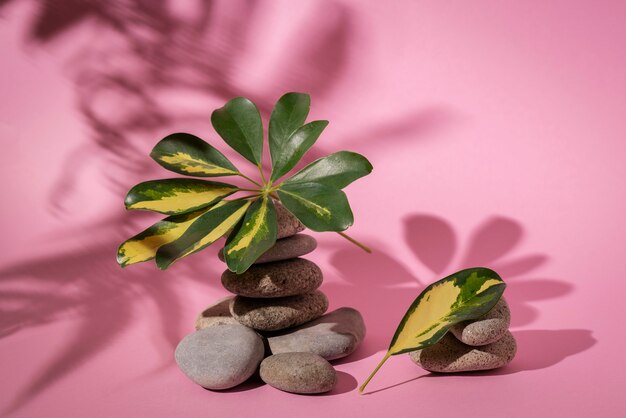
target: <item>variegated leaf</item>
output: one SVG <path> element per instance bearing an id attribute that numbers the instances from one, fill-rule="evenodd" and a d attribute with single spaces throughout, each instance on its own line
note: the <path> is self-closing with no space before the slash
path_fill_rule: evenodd
<path id="1" fill-rule="evenodd" d="M 319 159 L 308 165 L 285 181 L 284 184 L 294 184 L 312 182 L 323 184 L 335 188 L 342 189 L 357 179 L 369 174 L 373 169 L 371 164 L 366 158 L 359 154 L 348 151 L 340 151 Z"/>
<path id="2" fill-rule="evenodd" d="M 344 231 L 353 224 L 353 215 L 346 196 L 344 192 L 336 188 L 316 183 L 305 183 L 289 184 L 283 183 L 277 191 L 283 205 L 292 213 L 308 228 L 315 231 Z"/>
<path id="3" fill-rule="evenodd" d="M 239 174 L 237 168 L 218 150 L 201 139 L 193 135 L 186 133 L 174 133 L 161 140 L 153 149 L 150 155 L 155 161 L 168 170 L 181 174 L 198 177 L 211 177 L 235 175 Z"/>
<path id="4" fill-rule="evenodd" d="M 173 263 L 179 259 L 199 251 L 208 246 L 224 235 L 237 224 L 244 214 L 252 202 L 245 200 L 237 200 L 233 201 L 224 201 L 220 202 L 198 217 L 193 222 L 181 236 L 176 240 L 160 247 L 156 254 L 156 260 L 157 266 L 161 269 L 166 269 Z"/>
<path id="5" fill-rule="evenodd" d="M 415 300 L 409 308 L 399 325 L 390 344 L 388 351 L 379 365 L 359 389 L 361 393 L 372 377 L 390 356 L 426 348 L 436 343 L 444 336 L 451 326 L 460 322 L 479 318 L 491 310 L 501 297 L 505 289 L 506 285 L 497 273 L 487 268 L 472 268 L 457 272 L 428 286 Z"/>
<path id="6" fill-rule="evenodd" d="M 272 201 L 269 197 L 265 196 L 256 200 L 250 207 L 243 220 L 230 235 L 224 249 L 224 255 L 228 268 L 235 273 L 240 274 L 246 271 L 258 258 L 262 254 L 274 245 L 276 241 L 277 231 L 277 222 L 276 211 Z"/>
<path id="7" fill-rule="evenodd" d="M 143 182 L 133 187 L 128 193 L 125 199 L 126 209 L 137 209 L 148 210 L 169 215 L 186 213 L 200 209 L 211 205 L 237 191 L 237 187 L 229 184 L 193 179 L 179 178 L 181 179 L 166 179 Z"/>
<path id="8" fill-rule="evenodd" d="M 209 209 L 204 209 L 199 211 L 187 214 L 171 216 L 159 221 L 142 232 L 125 241 L 118 249 L 117 256 L 117 261 L 122 267 L 150 260 L 154 258 L 158 249 L 162 246 L 179 238 L 199 216 L 206 212 Z"/>

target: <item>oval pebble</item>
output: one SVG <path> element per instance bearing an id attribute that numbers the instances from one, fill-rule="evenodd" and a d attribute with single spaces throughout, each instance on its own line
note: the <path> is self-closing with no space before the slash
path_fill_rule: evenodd
<path id="1" fill-rule="evenodd" d="M 297 295 L 310 292 L 316 289 L 322 284 L 323 276 L 321 269 L 313 262 L 300 258 L 268 263 L 251 266 L 247 271 L 241 274 L 236 274 L 227 269 L 221 276 L 222 285 L 229 291 L 241 296 L 263 298 L 271 298 Z"/>
<path id="2" fill-rule="evenodd" d="M 318 355 L 311 353 L 283 353 L 269 356 L 260 364 L 260 376 L 263 381 L 274 388 L 291 393 L 302 394 L 311 394 L 328 392 L 334 387 L 337 381 L 337 376 L 335 371 L 330 363 Z"/>
<path id="3" fill-rule="evenodd" d="M 280 239 L 292 236 L 304 230 L 305 228 L 303 224 L 277 200 L 273 200 L 274 205 L 276 210 L 277 224 L 277 239 Z"/>
<path id="4" fill-rule="evenodd" d="M 220 299 L 207 307 L 207 308 L 198 315 L 195 324 L 195 329 L 198 330 L 216 325 L 239 324 L 232 316 L 229 309 L 229 306 L 233 298 L 235 297 L 231 296 Z"/>
<path id="5" fill-rule="evenodd" d="M 256 370 L 264 356 L 264 345 L 261 337 L 251 329 L 240 325 L 217 325 L 199 330 L 183 338 L 176 348 L 175 355 L 176 362 L 185 375 L 199 385 L 209 389 L 218 390 L 231 388 L 247 380 Z"/>
<path id="6" fill-rule="evenodd" d="M 505 335 L 509 328 L 511 317 L 510 310 L 505 299 L 501 298 L 493 308 L 485 315 L 478 320 L 470 321 L 465 321 L 454 326 L 450 330 L 454 336 L 464 343 L 473 346 L 483 346 L 497 341 Z"/>
<path id="7" fill-rule="evenodd" d="M 328 299 L 321 291 L 317 290 L 313 292 L 295 296 L 261 299 L 238 296 L 231 302 L 230 309 L 232 315 L 238 322 L 248 327 L 264 331 L 275 331 L 303 324 L 323 315 L 328 308 Z"/>

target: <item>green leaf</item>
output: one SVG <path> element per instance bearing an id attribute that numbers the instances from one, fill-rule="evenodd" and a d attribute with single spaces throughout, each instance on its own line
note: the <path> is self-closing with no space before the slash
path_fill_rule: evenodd
<path id="1" fill-rule="evenodd" d="M 235 166 L 218 150 L 201 139 L 193 135 L 186 133 L 174 133 L 161 140 L 153 149 L 150 155 L 158 164 L 169 170 L 180 174 L 201 177 L 212 177 L 233 175 L 237 175 L 239 172 Z"/>
<path id="2" fill-rule="evenodd" d="M 283 205 L 293 214 L 308 228 L 315 231 L 342 231 L 353 225 L 353 215 L 344 191 L 318 183 L 307 183 L 287 184 L 283 183 L 277 191 Z"/>
<path id="3" fill-rule="evenodd" d="M 444 336 L 451 326 L 463 321 L 477 319 L 489 312 L 496 304 L 504 292 L 506 285 L 497 273 L 487 268 L 472 268 L 457 272 L 428 286 L 414 301 L 401 321 L 393 337 L 388 350 L 382 361 L 359 389 L 361 393 L 373 376 L 390 356 L 426 348 L 436 343 Z"/>
<path id="4" fill-rule="evenodd" d="M 283 151 L 283 147 L 294 132 L 303 125 L 309 112 L 310 104 L 310 96 L 307 94 L 291 92 L 284 95 L 278 100 L 273 110 L 270 118 L 268 134 L 269 138 L 270 152 L 273 161 L 277 160 L 279 156 Z"/>
<path id="5" fill-rule="evenodd" d="M 200 215 L 208 211 L 210 209 L 204 209 L 199 211 L 188 214 L 178 215 L 168 217 L 156 223 L 140 233 L 132 237 L 120 245 L 117 254 L 117 261 L 122 267 L 150 260 L 154 258 L 158 249 L 162 246 L 178 239 Z"/>
<path id="6" fill-rule="evenodd" d="M 228 268 L 235 273 L 240 274 L 246 271 L 258 258 L 261 255 L 275 244 L 277 233 L 277 220 L 276 211 L 273 202 L 267 196 L 263 196 L 255 201 L 247 212 L 244 219 L 230 235 L 224 249 L 224 255 Z"/>
<path id="7" fill-rule="evenodd" d="M 248 99 L 242 97 L 238 97 L 229 101 L 226 105 L 212 113 L 211 120 L 214 128 L 226 143 L 245 158 L 259 167 L 262 161 L 263 137 L 263 130 L 261 118 L 257 107 Z"/>
<path id="8" fill-rule="evenodd" d="M 193 222 L 179 238 L 172 242 L 160 247 L 156 253 L 156 260 L 157 266 L 161 269 L 165 269 L 180 258 L 187 256 L 201 250 L 211 244 L 224 235 L 239 222 L 252 202 L 244 200 L 228 201 L 230 202 L 222 201 L 198 217 Z"/>
<path id="9" fill-rule="evenodd" d="M 359 154 L 348 151 L 340 151 L 325 157 L 318 159 L 305 167 L 293 176 L 286 180 L 283 184 L 292 184 L 314 182 L 340 189 L 344 188 L 355 180 L 368 174 L 372 171 L 372 166 L 366 158 Z"/>
<path id="10" fill-rule="evenodd" d="M 178 179 L 166 179 L 143 182 L 133 187 L 128 193 L 125 200 L 126 209 L 142 209 L 170 215 L 185 213 L 209 206 L 238 190 L 236 186 L 223 183 L 192 179 L 182 178 Z"/>
<path id="11" fill-rule="evenodd" d="M 279 151 L 272 152 L 272 170 L 271 181 L 274 182 L 292 169 L 315 142 L 328 124 L 328 121 L 313 121 L 297 129 L 281 147 Z"/>

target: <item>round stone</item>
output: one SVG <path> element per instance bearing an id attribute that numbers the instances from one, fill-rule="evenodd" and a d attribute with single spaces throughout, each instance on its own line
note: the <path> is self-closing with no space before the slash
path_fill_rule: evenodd
<path id="1" fill-rule="evenodd" d="M 204 311 L 200 313 L 196 320 L 195 325 L 196 330 L 204 329 L 210 326 L 219 325 L 228 325 L 239 324 L 232 316 L 229 309 L 230 302 L 234 297 L 231 296 L 220 299 L 207 307 Z"/>
<path id="2" fill-rule="evenodd" d="M 311 394 L 328 392 L 334 387 L 337 381 L 337 376 L 335 370 L 329 362 L 316 354 L 310 353 L 303 353 L 293 352 L 273 355 L 262 361 L 260 368 L 260 376 L 263 381 L 269 385 L 277 389 L 288 392 L 300 394 Z"/>
<path id="3" fill-rule="evenodd" d="M 345 357 L 353 352 L 365 336 L 366 329 L 362 316 L 357 310 L 347 307 L 343 307 L 312 321 L 295 328 L 283 331 L 268 337 L 268 342 L 271 352 L 275 354 L 293 352 L 308 352 L 316 354 L 327 360 L 332 360 Z"/>
<path id="4" fill-rule="evenodd" d="M 410 358 L 424 369 L 432 372 L 451 373 L 496 369 L 504 366 L 511 362 L 516 353 L 517 347 L 516 342 L 512 334 L 508 330 L 501 339 L 491 344 L 479 347 L 465 345 L 448 332 L 441 341 L 430 347 L 410 353 Z"/>
<path id="5" fill-rule="evenodd" d="M 227 270 L 222 274 L 221 279 L 223 287 L 235 294 L 248 297 L 267 298 L 290 296 L 311 292 L 316 289 L 322 284 L 323 276 L 321 269 L 313 262 L 300 258 L 268 263 L 251 266 L 247 271 L 241 274 L 237 274 Z"/>
<path id="6" fill-rule="evenodd" d="M 256 370 L 264 356 L 264 345 L 261 337 L 254 331 L 241 325 L 217 325 L 199 330 L 185 337 L 178 345 L 175 352 L 175 359 L 180 369 L 194 382 L 208 389 L 219 390 L 233 387 L 247 380 Z"/>
<path id="7" fill-rule="evenodd" d="M 253 298 L 238 296 L 231 302 L 230 309 L 232 316 L 240 323 L 248 327 L 263 331 L 276 331 L 300 325 L 322 316 L 328 307 L 328 299 L 321 291 L 317 290 L 310 293 L 294 296 L 267 299 Z"/>
<path id="8" fill-rule="evenodd" d="M 313 237 L 305 234 L 297 234 L 287 238 L 277 240 L 274 246 L 261 255 L 254 263 L 257 264 L 290 259 L 302 256 L 311 252 L 316 248 L 317 242 Z M 224 261 L 223 250 L 219 250 L 218 256 L 221 261 Z"/>
<path id="9" fill-rule="evenodd" d="M 292 236 L 304 230 L 305 228 L 303 224 L 277 200 L 273 200 L 276 211 L 278 228 L 277 229 L 277 239 L 280 239 Z"/>
<path id="10" fill-rule="evenodd" d="M 501 298 L 495 306 L 485 315 L 479 319 L 474 321 L 466 321 L 458 324 L 452 327 L 451 331 L 454 336 L 464 343 L 473 346 L 483 346 L 497 341 L 505 335 L 509 328 L 511 317 L 510 310 L 505 299 Z"/>

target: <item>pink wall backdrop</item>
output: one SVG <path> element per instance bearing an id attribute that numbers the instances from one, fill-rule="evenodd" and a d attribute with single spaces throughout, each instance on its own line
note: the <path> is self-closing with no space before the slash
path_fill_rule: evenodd
<path id="1" fill-rule="evenodd" d="M 0 415 L 26 417 L 82 417 L 263 416 L 342 417 L 359 416 L 626 417 L 626 379 L 624 318 L 626 209 L 626 2 L 622 1 L 292 1 L 163 1 L 0 0 L 0 174 L 2 191 L 0 257 Z M 169 175 L 146 156 L 158 139 L 173 131 L 190 131 L 226 149 L 210 126 L 210 112 L 238 94 L 258 102 L 266 119 L 274 101 L 285 91 L 308 91 L 312 97 L 312 117 L 332 120 L 309 159 L 345 148 L 368 155 L 376 169 L 372 175 L 346 189 L 357 218 L 351 234 L 375 248 L 368 256 L 334 234 L 317 235 L 321 248 L 310 257 L 325 270 L 324 289 L 334 308 L 350 304 L 364 312 L 369 335 L 357 352 L 339 364 L 339 387 L 325 396 L 295 396 L 255 384 L 220 393 L 206 391 L 187 380 L 173 363 L 173 348 L 193 327 L 194 317 L 206 304 L 225 294 L 218 281 L 223 267 L 212 249 L 196 254 L 163 273 L 149 263 L 121 270 L 114 261 L 118 243 L 156 219 L 149 214 L 125 213 L 122 202 L 127 189 L 138 181 Z M 432 376 L 413 365 L 406 355 L 392 358 L 367 388 L 373 393 L 358 397 L 356 387 L 378 362 L 406 308 L 425 285 L 461 268 L 478 265 L 493 267 L 506 279 L 519 355 L 510 366 L 497 372 L 462 376 Z"/>

